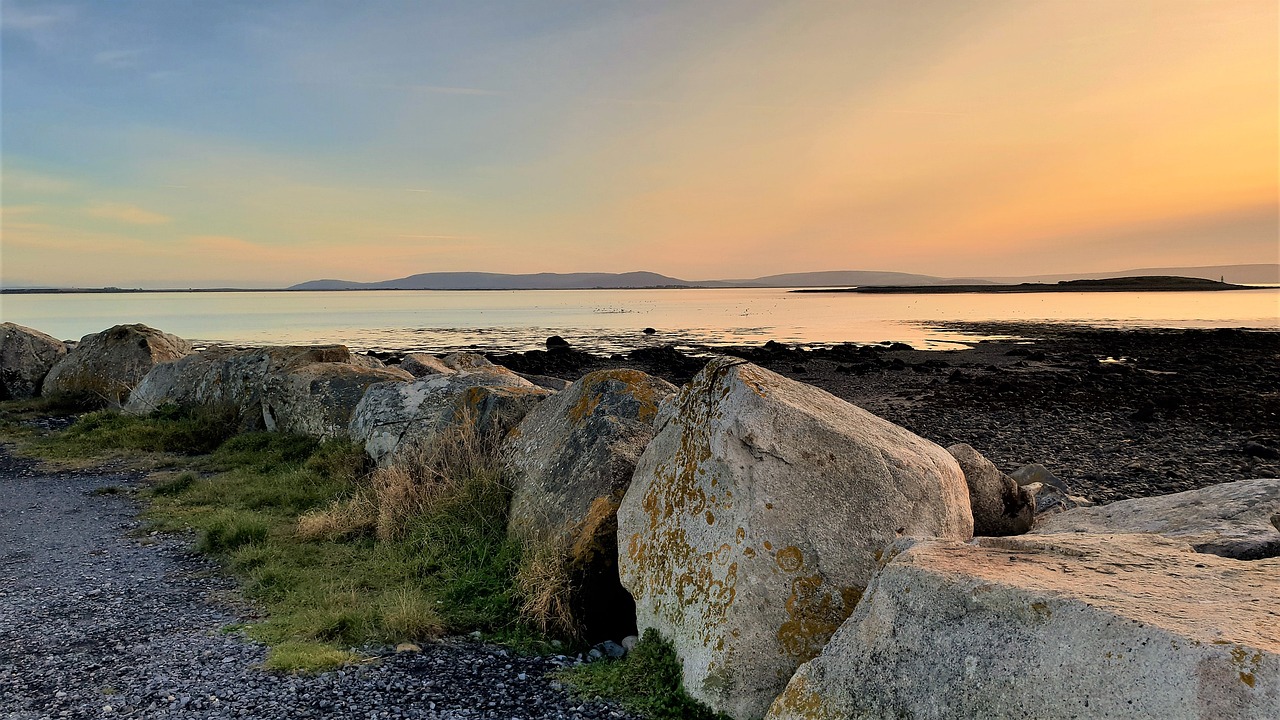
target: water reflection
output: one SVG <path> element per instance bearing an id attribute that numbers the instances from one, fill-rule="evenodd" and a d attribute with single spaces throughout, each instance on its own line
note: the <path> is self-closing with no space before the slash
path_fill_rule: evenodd
<path id="1" fill-rule="evenodd" d="M 672 289 L 657 290 L 269 292 L 0 295 L 0 317 L 70 340 L 120 323 L 141 322 L 200 342 L 247 345 L 340 341 L 358 349 L 441 351 L 468 348 L 513 351 L 541 348 L 546 337 L 557 334 L 580 346 L 608 353 L 666 343 L 699 346 L 763 343 L 768 340 L 803 344 L 870 343 L 891 340 L 929 348 L 952 347 L 984 336 L 946 325 L 950 322 L 1069 322 L 1111 327 L 1250 327 L 1280 329 L 1280 288 L 1245 291 L 1170 293 L 1062 293 L 1027 295 L 911 295 L 793 294 L 777 289 Z M 659 330 L 653 337 L 641 333 L 647 326 Z"/>

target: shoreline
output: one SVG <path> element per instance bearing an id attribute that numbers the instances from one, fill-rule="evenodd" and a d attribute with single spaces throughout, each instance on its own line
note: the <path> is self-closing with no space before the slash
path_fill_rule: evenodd
<path id="1" fill-rule="evenodd" d="M 1075 280 L 1052 283 L 986 284 L 965 284 L 918 286 L 895 285 L 869 286 L 835 289 L 795 289 L 792 293 L 853 293 L 876 294 L 974 294 L 1110 292 L 1193 292 L 1259 289 L 1251 286 L 1197 278 L 1177 277 L 1132 277 L 1095 280 Z"/>
<path id="2" fill-rule="evenodd" d="M 808 349 L 775 343 L 753 346 L 702 348 L 708 355 L 694 355 L 665 345 L 605 356 L 576 350 L 487 353 L 490 359 L 520 373 L 572 380 L 597 369 L 632 367 L 680 385 L 688 381 L 712 355 L 736 355 L 795 380 L 811 384 L 944 446 L 967 442 L 1007 473 L 1028 463 L 1041 463 L 1081 494 L 1101 502 L 1174 493 L 1234 480 L 1280 476 L 1280 331 L 1240 329 L 1112 329 L 1030 323 L 952 323 L 981 333 L 1015 335 L 1009 339 L 974 340 L 966 350 L 920 350 L 901 343 Z"/>

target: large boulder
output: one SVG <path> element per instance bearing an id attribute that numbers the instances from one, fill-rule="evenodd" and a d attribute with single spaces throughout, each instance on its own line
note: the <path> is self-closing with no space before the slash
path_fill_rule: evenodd
<path id="1" fill-rule="evenodd" d="M 549 551 L 555 562 L 564 564 L 557 576 L 568 578 L 572 614 L 588 641 L 621 638 L 634 633 L 635 611 L 630 595 L 620 586 L 617 568 L 617 509 L 631 481 L 637 460 L 654 433 L 653 422 L 661 402 L 678 391 L 672 384 L 633 369 L 613 369 L 590 373 L 533 409 L 509 435 L 500 452 L 514 483 L 508 533 L 531 548 L 531 552 Z"/>
<path id="2" fill-rule="evenodd" d="M 41 384 L 52 367 L 68 353 L 64 343 L 39 331 L 9 322 L 0 323 L 0 400 L 33 398 L 40 394 Z"/>
<path id="3" fill-rule="evenodd" d="M 133 389 L 155 365 L 184 357 L 193 351 L 191 344 L 183 339 L 140 324 L 115 326 L 99 333 L 84 336 L 76 347 L 52 367 L 42 383 L 42 395 L 70 397 L 110 405 L 120 405 L 128 398 Z"/>
<path id="4" fill-rule="evenodd" d="M 365 366 L 364 356 L 354 354 L 344 345 L 323 345 L 319 346 L 272 346 L 240 350 L 213 348 L 156 366 L 139 382 L 124 407 L 124 412 L 141 415 L 148 414 L 166 403 L 186 408 L 201 407 L 234 410 L 244 430 L 260 429 L 265 426 L 262 403 L 263 391 L 268 378 L 291 369 L 314 363 L 335 363 Z"/>
<path id="5" fill-rule="evenodd" d="M 331 439 L 345 436 L 353 413 L 369 387 L 379 383 L 393 382 L 407 384 L 413 377 L 400 369 L 367 367 L 347 363 L 317 362 L 287 368 L 268 376 L 265 381 L 262 400 L 263 420 L 268 430 L 306 435 L 323 439 Z"/>
<path id="6" fill-rule="evenodd" d="M 1035 519 L 1036 499 L 1032 493 L 1023 488 L 973 448 L 966 444 L 957 444 L 946 448 L 962 469 L 967 484 L 974 525 L 974 534 L 981 536 L 1002 536 L 1022 534 L 1030 530 Z"/>
<path id="7" fill-rule="evenodd" d="M 1152 535 L 1027 535 L 1008 538 L 982 538 L 971 544 L 937 541 L 906 543 L 878 574 L 857 609 L 818 657 L 801 667 L 769 712 L 769 720 L 918 718 L 947 719 L 1019 719 L 1140 718 L 1227 720 L 1280 718 L 1280 559 L 1243 562 L 1193 552 L 1189 546 Z"/>
<path id="8" fill-rule="evenodd" d="M 960 467 L 944 449 L 825 392 L 737 359 L 713 359 L 659 414 L 657 434 L 640 457 L 633 480 L 618 512 L 621 579 L 636 601 L 639 628 L 654 628 L 672 641 L 683 663 L 683 682 L 691 695 L 736 718 L 760 718 L 797 666 L 816 655 L 854 607 L 877 566 L 880 549 L 902 535 L 967 539 L 973 534 L 968 494 Z"/>
<path id="9" fill-rule="evenodd" d="M 1280 479 L 1254 479 L 1224 483 L 1200 489 L 1162 496 L 1125 500 L 1102 506 L 1074 509 L 1041 518 L 1032 534 L 1085 533 L 1155 533 L 1190 544 L 1198 551 L 1241 560 L 1252 560 L 1280 556 Z"/>
<path id="10" fill-rule="evenodd" d="M 370 387 L 352 414 L 348 429 L 351 438 L 363 443 L 369 456 L 382 466 L 392 464 L 402 449 L 427 440 L 442 429 L 465 420 L 486 431 L 495 430 L 504 433 L 520 421 L 528 410 L 549 393 L 500 366 L 477 366 L 472 370 L 458 370 L 421 377 L 407 383 L 398 382 L 378 384 Z"/>

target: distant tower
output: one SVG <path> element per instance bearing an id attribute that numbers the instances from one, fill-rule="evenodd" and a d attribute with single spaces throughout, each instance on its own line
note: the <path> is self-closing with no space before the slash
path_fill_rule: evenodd
<path id="1" fill-rule="evenodd" d="M 1220 283 L 1226 284 L 1225 283 L 1225 276 L 1220 276 Z"/>

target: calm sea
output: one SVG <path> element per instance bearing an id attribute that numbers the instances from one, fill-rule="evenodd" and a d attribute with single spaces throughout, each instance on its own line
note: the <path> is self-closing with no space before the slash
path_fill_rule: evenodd
<path id="1" fill-rule="evenodd" d="M 1280 287 L 1245 291 L 1166 293 L 1089 293 L 921 295 L 797 294 L 778 289 L 692 289 L 525 291 L 412 291 L 53 294 L 0 296 L 0 317 L 69 340 L 122 323 L 144 323 L 198 342 L 246 345 L 339 342 L 357 349 L 440 351 L 472 347 L 496 350 L 523 350 L 541 347 L 546 336 L 559 335 L 580 346 L 608 352 L 656 343 L 719 345 L 760 343 L 771 339 L 787 343 L 817 343 L 901 341 L 920 347 L 945 347 L 977 337 L 942 325 L 951 321 L 1051 321 L 1115 327 L 1243 327 L 1280 329 Z M 658 331 L 651 339 L 641 333 L 649 326 Z"/>

